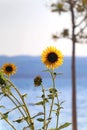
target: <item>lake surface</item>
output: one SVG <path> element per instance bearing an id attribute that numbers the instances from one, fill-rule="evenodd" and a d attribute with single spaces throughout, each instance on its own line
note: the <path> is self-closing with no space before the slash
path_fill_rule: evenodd
<path id="1" fill-rule="evenodd" d="M 61 111 L 60 116 L 60 124 L 67 122 L 72 122 L 72 112 L 71 108 L 72 100 L 71 102 L 72 95 L 71 82 L 70 78 L 65 79 L 67 78 L 61 79 L 63 78 L 57 78 L 56 80 L 56 84 L 57 88 L 61 93 L 60 92 L 59 98 L 62 102 L 63 99 L 65 101 L 63 105 L 64 109 Z M 87 128 L 87 111 L 86 113 L 87 107 L 87 77 L 84 77 L 77 79 L 77 109 L 77 113 L 78 119 L 77 117 L 78 125 L 78 130 L 86 130 Z M 12 80 L 14 83 L 22 93 L 27 93 L 28 95 L 27 99 L 26 100 L 27 104 L 29 105 L 29 104 L 37 102 L 39 100 L 38 97 L 39 96 L 41 95 L 41 91 L 40 87 L 34 87 L 33 80 L 33 78 L 12 78 Z M 32 116 L 41 111 L 41 107 L 34 106 L 30 105 L 29 107 Z M 13 129 L 9 127 L 7 123 L 4 122 L 4 120 L 1 120 L 0 123 L 0 130 L 11 130 Z M 48 78 L 44 78 L 43 81 L 43 83 L 46 89 L 52 86 L 51 81 L 52 80 Z M 4 104 L 7 106 L 6 110 L 9 110 L 9 108 L 11 105 L 9 101 L 10 100 L 6 101 L 6 99 L 1 99 L 0 102 L 1 105 Z M 21 128 L 19 124 L 15 123 L 16 127 L 17 125 L 17 130 L 22 130 L 22 127 L 24 124 L 21 125 Z M 11 120 L 14 116 L 16 119 L 16 117 L 18 113 L 15 113 L 10 116 Z M 40 126 L 39 123 L 35 122 L 36 124 L 36 130 L 38 130 L 39 126 Z M 70 126 L 63 130 L 71 130 L 71 126 Z M 55 118 L 54 116 L 54 122 L 51 123 L 52 126 L 54 126 Z"/>

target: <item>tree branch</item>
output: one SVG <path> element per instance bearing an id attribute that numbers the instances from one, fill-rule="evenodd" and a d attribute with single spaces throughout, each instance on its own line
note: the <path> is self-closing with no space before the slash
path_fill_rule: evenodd
<path id="1" fill-rule="evenodd" d="M 86 16 L 76 25 L 74 26 L 76 27 L 80 26 L 87 18 L 87 13 Z"/>
<path id="2" fill-rule="evenodd" d="M 76 35 L 77 37 L 80 33 L 84 33 L 82 32 L 86 29 L 87 25 L 87 22 L 82 29 L 81 27 L 81 29 Z"/>

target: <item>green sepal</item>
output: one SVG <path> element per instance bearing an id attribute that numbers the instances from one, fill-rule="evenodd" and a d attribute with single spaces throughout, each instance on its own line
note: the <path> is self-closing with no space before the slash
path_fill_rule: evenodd
<path id="1" fill-rule="evenodd" d="M 47 95 L 48 97 L 48 99 L 53 99 L 54 98 L 52 94 Z"/>
<path id="2" fill-rule="evenodd" d="M 57 91 L 57 89 L 55 88 L 49 88 L 49 92 L 52 93 L 56 93 Z"/>

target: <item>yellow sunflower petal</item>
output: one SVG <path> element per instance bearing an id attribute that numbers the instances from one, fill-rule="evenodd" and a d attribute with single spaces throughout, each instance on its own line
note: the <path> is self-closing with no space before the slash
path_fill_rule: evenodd
<path id="1" fill-rule="evenodd" d="M 51 46 L 49 47 L 48 47 L 44 50 L 43 51 L 41 57 L 42 62 L 45 64 L 47 68 L 49 68 L 53 69 L 58 67 L 62 65 L 63 63 L 63 55 L 60 50 L 59 50 L 55 47 Z"/>
<path id="2" fill-rule="evenodd" d="M 15 65 L 16 64 L 10 63 L 5 63 L 2 67 L 2 69 L 4 73 L 5 74 L 9 76 L 15 74 L 16 73 L 16 69 L 17 69 Z"/>

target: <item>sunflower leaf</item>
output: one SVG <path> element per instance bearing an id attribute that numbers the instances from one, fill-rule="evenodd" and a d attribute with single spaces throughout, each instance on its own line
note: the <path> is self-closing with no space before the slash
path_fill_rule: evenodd
<path id="1" fill-rule="evenodd" d="M 49 128 L 51 129 L 47 129 L 50 130 L 59 130 L 59 128 Z"/>
<path id="2" fill-rule="evenodd" d="M 45 120 L 42 118 L 38 118 L 37 121 L 42 122 Z"/>
<path id="3" fill-rule="evenodd" d="M 8 119 L 8 113 L 4 113 L 2 116 L 1 120 L 4 119 Z"/>
<path id="4" fill-rule="evenodd" d="M 42 112 L 40 112 L 38 113 L 31 118 L 34 118 L 38 116 L 43 115 L 45 114 Z"/>
<path id="5" fill-rule="evenodd" d="M 49 69 L 48 69 L 44 70 L 42 71 L 45 72 L 49 71 Z"/>
<path id="6" fill-rule="evenodd" d="M 5 106 L 1 105 L 0 108 L 5 108 Z"/>
<path id="7" fill-rule="evenodd" d="M 23 117 L 21 118 L 20 118 L 16 120 L 12 121 L 15 122 L 20 123 L 26 120 L 27 118 L 28 117 Z"/>
<path id="8" fill-rule="evenodd" d="M 64 73 L 58 72 L 60 73 L 56 73 L 56 75 L 62 75 Z"/>
<path id="9" fill-rule="evenodd" d="M 68 122 L 67 122 L 65 123 L 59 127 L 59 130 L 67 127 L 72 124 Z"/>
<path id="10" fill-rule="evenodd" d="M 43 105 L 43 101 L 41 101 L 36 103 L 34 104 L 36 105 Z"/>

